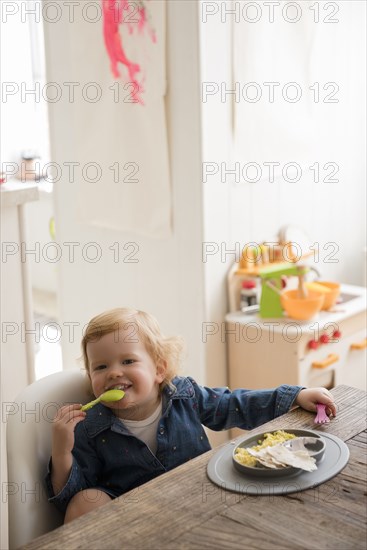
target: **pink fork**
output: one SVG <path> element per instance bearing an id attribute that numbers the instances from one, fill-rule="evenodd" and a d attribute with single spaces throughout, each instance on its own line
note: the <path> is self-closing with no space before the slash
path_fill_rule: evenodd
<path id="1" fill-rule="evenodd" d="M 328 423 L 331 421 L 330 420 L 325 411 L 326 407 L 326 405 L 318 403 L 316 405 L 317 413 L 315 419 L 314 418 L 314 423 L 319 424 Z"/>

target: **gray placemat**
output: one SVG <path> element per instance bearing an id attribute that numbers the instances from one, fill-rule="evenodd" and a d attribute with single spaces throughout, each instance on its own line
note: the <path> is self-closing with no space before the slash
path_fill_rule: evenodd
<path id="1" fill-rule="evenodd" d="M 324 457 L 318 464 L 318 469 L 312 472 L 302 471 L 289 476 L 261 479 L 243 474 L 237 471 L 232 462 L 232 456 L 233 450 L 237 443 L 231 442 L 215 454 L 210 460 L 207 467 L 207 474 L 210 480 L 223 489 L 239 493 L 255 495 L 283 495 L 301 491 L 312 488 L 324 482 L 329 480 L 339 473 L 346 465 L 349 459 L 349 450 L 346 444 L 336 436 L 330 434 L 322 433 L 326 446 Z"/>

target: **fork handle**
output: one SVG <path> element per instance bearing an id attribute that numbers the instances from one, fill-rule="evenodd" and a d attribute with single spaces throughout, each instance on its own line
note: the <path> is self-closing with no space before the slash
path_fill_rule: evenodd
<path id="1" fill-rule="evenodd" d="M 319 403 L 316 404 L 317 414 L 314 420 L 314 423 L 325 423 L 330 422 L 330 420 L 326 413 L 326 405 Z"/>

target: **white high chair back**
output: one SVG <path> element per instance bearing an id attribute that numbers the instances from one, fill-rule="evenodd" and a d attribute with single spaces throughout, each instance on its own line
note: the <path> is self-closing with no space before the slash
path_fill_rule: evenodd
<path id="1" fill-rule="evenodd" d="M 12 404 L 8 405 L 7 430 L 8 481 L 7 490 L 9 521 L 9 549 L 14 549 L 29 542 L 33 539 L 62 525 L 63 519 L 56 507 L 48 502 L 44 482 L 51 450 L 51 438 L 52 422 L 57 410 L 61 405 L 69 403 L 86 403 L 92 399 L 86 375 L 78 369 L 70 369 L 48 376 L 35 382 L 23 390 Z"/>

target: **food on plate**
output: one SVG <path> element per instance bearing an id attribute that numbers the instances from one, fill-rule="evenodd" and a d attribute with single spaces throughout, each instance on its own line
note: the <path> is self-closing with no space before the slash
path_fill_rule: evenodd
<path id="1" fill-rule="evenodd" d="M 246 466 L 254 467 L 258 466 L 258 460 L 253 456 L 249 453 L 249 449 L 255 451 L 259 451 L 264 448 L 282 443 L 290 439 L 294 439 L 296 436 L 293 434 L 288 433 L 282 430 L 278 430 L 278 431 L 266 433 L 263 440 L 258 441 L 259 444 L 250 448 L 238 448 L 236 451 L 235 457 L 238 462 Z"/>
<path id="2" fill-rule="evenodd" d="M 314 459 L 308 451 L 303 449 L 295 450 L 283 444 L 290 439 L 296 439 L 296 435 L 281 431 L 271 433 L 266 433 L 263 440 L 259 441 L 259 445 L 246 448 L 238 448 L 235 453 L 235 460 L 241 464 L 252 467 L 266 466 L 266 468 L 277 469 L 292 466 L 290 467 L 299 468 L 309 472 L 317 469 L 315 457 Z"/>

